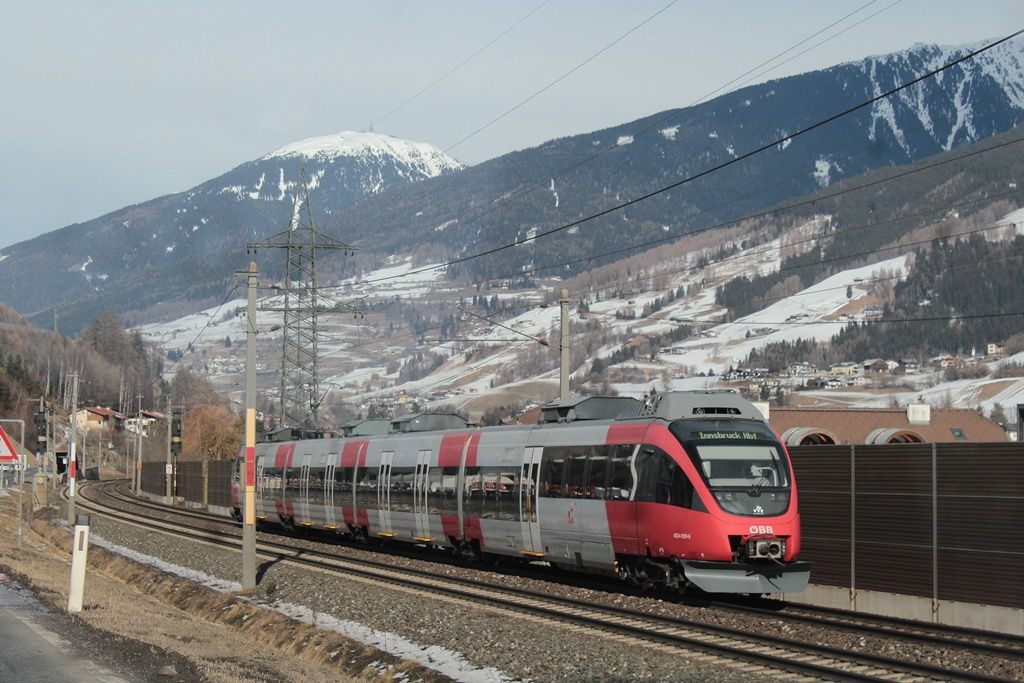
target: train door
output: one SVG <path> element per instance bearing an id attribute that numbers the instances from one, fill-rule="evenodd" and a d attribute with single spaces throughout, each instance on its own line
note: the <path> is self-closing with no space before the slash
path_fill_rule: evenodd
<path id="1" fill-rule="evenodd" d="M 298 485 L 297 513 L 295 522 L 304 526 L 308 526 L 312 524 L 309 489 L 311 464 L 312 456 L 308 454 L 301 455 L 300 466 L 300 471 Z"/>
<path id="2" fill-rule="evenodd" d="M 394 535 L 390 513 L 391 495 L 391 473 L 394 451 L 383 451 L 378 469 L 377 488 L 377 504 L 379 519 L 379 526 L 378 535 L 389 537 Z"/>
<path id="3" fill-rule="evenodd" d="M 539 473 L 541 458 L 543 451 L 543 447 L 526 447 L 524 455 L 519 490 L 520 521 L 523 527 L 523 555 L 544 555 L 540 533 L 539 516 L 537 512 L 537 504 Z"/>
<path id="4" fill-rule="evenodd" d="M 323 480 L 324 489 L 323 494 L 325 522 L 325 527 L 329 529 L 335 529 L 339 526 L 336 516 L 336 505 L 335 496 L 336 482 L 335 477 L 338 457 L 336 453 L 328 455 L 328 462 L 325 469 Z"/>
<path id="5" fill-rule="evenodd" d="M 428 542 L 434 540 L 430 532 L 428 510 L 428 497 L 429 489 L 428 480 L 429 464 L 431 453 L 430 449 L 423 449 L 418 452 L 413 484 L 413 509 L 416 528 L 414 539 L 418 541 Z"/>

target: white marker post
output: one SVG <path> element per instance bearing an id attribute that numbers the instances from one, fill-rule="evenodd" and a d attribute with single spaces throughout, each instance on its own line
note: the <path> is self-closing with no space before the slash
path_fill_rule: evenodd
<path id="1" fill-rule="evenodd" d="M 75 497 L 76 493 L 76 467 L 77 463 L 76 444 L 71 442 L 69 452 L 69 460 L 67 468 L 68 476 L 68 505 L 69 523 L 74 522 L 76 518 L 75 505 L 76 501 Z"/>
<path id="2" fill-rule="evenodd" d="M 88 540 L 90 515 L 78 515 L 76 523 L 73 540 L 70 586 L 68 594 L 68 612 L 81 612 L 83 603 L 84 585 L 87 562 Z"/>

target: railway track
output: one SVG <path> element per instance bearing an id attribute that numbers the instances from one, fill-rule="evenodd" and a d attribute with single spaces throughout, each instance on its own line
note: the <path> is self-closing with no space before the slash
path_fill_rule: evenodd
<path id="1" fill-rule="evenodd" d="M 732 610 L 743 609 L 748 616 L 823 629 L 842 629 L 894 641 L 912 641 L 915 648 L 957 649 L 957 661 L 967 662 L 962 670 L 939 664 L 816 644 L 809 638 L 782 637 L 751 628 L 737 628 L 545 593 L 540 591 L 499 586 L 490 581 L 447 576 L 439 578 L 436 571 L 396 567 L 386 562 L 348 557 L 288 537 L 287 541 L 261 539 L 257 551 L 264 560 L 288 563 L 317 571 L 345 575 L 347 579 L 376 583 L 386 582 L 390 588 L 450 601 L 466 602 L 537 621 L 565 623 L 570 628 L 623 645 L 663 648 L 696 661 L 729 660 L 747 675 L 794 677 L 798 680 L 980 681 L 1014 680 L 994 673 L 993 660 L 1024 660 L 1024 645 L 1020 639 L 985 633 L 982 640 L 979 633 L 918 623 L 794 607 L 781 611 L 730 606 Z M 83 486 L 79 505 L 90 511 L 195 542 L 204 542 L 230 549 L 240 549 L 238 524 L 213 520 L 208 514 L 141 501 L 124 493 L 124 484 Z M 143 514 L 116 509 L 98 500 L 100 495 L 114 498 L 119 507 L 133 507 Z M 172 520 L 157 520 L 154 516 L 173 516 Z"/>

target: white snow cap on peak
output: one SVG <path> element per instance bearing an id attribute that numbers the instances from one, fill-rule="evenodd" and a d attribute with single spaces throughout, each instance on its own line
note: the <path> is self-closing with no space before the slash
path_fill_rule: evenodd
<path id="1" fill-rule="evenodd" d="M 407 159 L 416 163 L 427 163 L 431 166 L 437 166 L 437 173 L 449 169 L 461 169 L 464 165 L 432 145 L 372 132 L 343 131 L 338 133 L 311 138 L 287 145 L 265 156 L 264 159 L 279 157 L 303 156 L 322 159 L 343 156 L 378 155 L 387 155 Z"/>

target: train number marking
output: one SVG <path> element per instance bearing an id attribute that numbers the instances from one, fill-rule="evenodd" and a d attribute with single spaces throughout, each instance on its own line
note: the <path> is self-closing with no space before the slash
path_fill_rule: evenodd
<path id="1" fill-rule="evenodd" d="M 691 540 L 691 534 L 687 533 L 681 533 L 677 532 L 673 534 L 673 538 L 683 540 Z"/>

